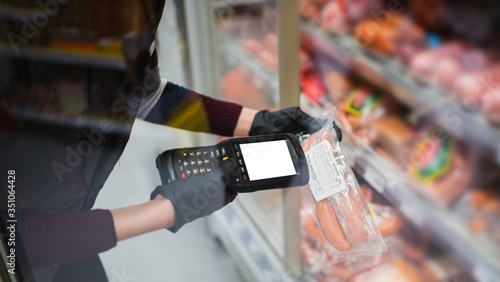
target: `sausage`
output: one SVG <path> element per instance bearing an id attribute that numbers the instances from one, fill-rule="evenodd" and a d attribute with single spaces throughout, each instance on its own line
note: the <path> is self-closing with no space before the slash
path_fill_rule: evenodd
<path id="1" fill-rule="evenodd" d="M 317 219 L 319 225 L 326 240 L 336 248 L 341 251 L 346 251 L 351 248 L 351 244 L 346 240 L 345 235 L 335 212 L 331 203 L 328 198 L 315 203 L 315 212 Z"/>
<path id="2" fill-rule="evenodd" d="M 338 204 L 336 205 L 340 212 L 346 223 L 347 237 L 353 246 L 364 242 L 368 239 L 369 235 L 365 228 L 366 224 L 364 209 L 365 209 L 363 202 L 356 199 L 361 196 L 356 194 L 355 190 L 349 189 L 346 194 L 345 192 L 335 195 Z"/>
<path id="3" fill-rule="evenodd" d="M 321 232 L 316 223 L 315 217 L 311 215 L 306 221 L 305 224 L 305 230 L 306 230 L 308 235 L 309 235 L 315 239 L 322 243 L 325 243 L 325 240 Z"/>

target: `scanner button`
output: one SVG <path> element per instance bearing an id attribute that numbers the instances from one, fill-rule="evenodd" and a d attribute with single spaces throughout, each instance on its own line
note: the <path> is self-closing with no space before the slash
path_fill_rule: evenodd
<path id="1" fill-rule="evenodd" d="M 184 173 L 185 172 L 181 173 L 182 178 L 185 179 L 186 178 L 186 174 Z"/>
<path id="2" fill-rule="evenodd" d="M 200 159 L 198 159 L 197 163 L 198 165 L 202 165 L 203 163 L 204 162 Z"/>
<path id="3" fill-rule="evenodd" d="M 193 168 L 193 173 L 194 175 L 198 175 L 199 173 L 199 171 L 196 167 L 194 170 Z"/>
<path id="4" fill-rule="evenodd" d="M 223 161 L 225 161 L 229 158 L 227 156 L 223 158 Z"/>

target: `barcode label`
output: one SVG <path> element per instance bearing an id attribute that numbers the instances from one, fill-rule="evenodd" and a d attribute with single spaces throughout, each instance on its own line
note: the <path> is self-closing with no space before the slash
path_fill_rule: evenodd
<path id="1" fill-rule="evenodd" d="M 347 189 L 347 186 L 343 177 L 344 172 L 340 170 L 333 155 L 333 150 L 327 140 L 325 140 L 310 148 L 308 152 L 306 152 L 306 158 L 308 163 L 310 178 L 309 185 L 312 193 L 316 201 L 320 201 L 334 194 Z"/>

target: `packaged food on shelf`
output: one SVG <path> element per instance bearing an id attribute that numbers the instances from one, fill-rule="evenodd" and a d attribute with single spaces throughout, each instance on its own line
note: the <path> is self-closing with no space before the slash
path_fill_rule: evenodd
<path id="1" fill-rule="evenodd" d="M 500 87 L 500 64 L 496 64 L 486 69 L 468 72 L 463 73 L 455 79 L 451 89 L 451 95 L 459 100 L 465 110 L 472 112 L 482 110 L 486 118 L 491 122 L 495 124 L 498 123 L 498 113 L 495 114 L 495 109 L 498 109 L 499 105 Z"/>
<path id="2" fill-rule="evenodd" d="M 378 119 L 373 122 L 373 127 L 377 134 L 376 139 L 376 144 L 378 148 L 377 152 L 383 151 L 382 156 L 386 154 L 389 156 L 388 160 L 397 165 L 408 156 L 411 150 L 411 147 L 417 134 L 413 128 L 408 125 L 400 118 L 394 115 L 388 115 Z"/>
<path id="3" fill-rule="evenodd" d="M 370 203 L 369 207 L 376 224 L 382 236 L 387 236 L 395 233 L 399 231 L 403 224 L 403 221 L 401 217 L 392 207 L 374 203 Z"/>
<path id="4" fill-rule="evenodd" d="M 401 258 L 396 258 L 391 261 L 378 266 L 364 271 L 352 277 L 349 281 L 352 282 L 366 282 L 399 281 L 418 282 L 422 282 L 426 279 L 420 274 L 418 269 L 414 267 L 411 263 Z"/>
<path id="5" fill-rule="evenodd" d="M 332 124 L 333 119 L 330 115 L 326 127 L 307 138 L 303 145 L 308 161 L 311 178 L 309 185 L 300 188 L 303 196 L 313 212 L 325 241 L 334 248 L 330 253 L 333 262 L 340 262 L 357 256 L 374 255 L 388 250 L 385 243 L 371 215 L 370 211 L 348 162 L 344 156 Z"/>
<path id="6" fill-rule="evenodd" d="M 465 204 L 463 208 L 466 212 L 466 216 L 468 219 L 468 227 L 473 233 L 479 236 L 484 236 L 480 241 L 486 244 L 489 239 L 491 245 L 494 245 L 494 248 L 498 250 L 500 247 L 500 222 L 498 219 L 500 216 L 500 192 L 493 187 L 498 187 L 499 182 L 498 178 L 487 187 L 479 187 L 469 192 L 465 199 Z M 500 172 L 497 168 L 496 173 Z"/>
<path id="7" fill-rule="evenodd" d="M 384 11 L 384 4 L 382 0 L 338 0 L 341 6 L 341 9 L 344 9 L 348 20 L 353 25 L 358 23 L 364 19 Z"/>
<path id="8" fill-rule="evenodd" d="M 437 62 L 446 57 L 454 56 L 458 56 L 465 51 L 465 47 L 463 43 L 456 41 L 452 41 L 444 44 L 438 47 L 430 49 L 424 51 L 419 53 L 411 59 L 409 66 L 410 70 L 425 77 L 430 77 L 435 67 Z"/>
<path id="9" fill-rule="evenodd" d="M 369 205 L 370 211 L 379 230 L 382 236 L 385 237 L 397 233 L 402 227 L 404 223 L 402 216 L 390 205 L 385 202 L 387 201 L 381 202 L 380 200 L 376 200 L 376 198 L 380 199 L 380 194 L 374 193 L 372 189 L 364 185 L 361 185 L 361 189 L 363 194 Z"/>
<path id="10" fill-rule="evenodd" d="M 468 49 L 454 54 L 446 55 L 439 59 L 435 64 L 432 72 L 430 76 L 430 80 L 448 89 L 450 89 L 456 80 L 462 74 L 487 68 L 491 64 L 492 60 L 485 51 L 478 49 Z"/>
<path id="11" fill-rule="evenodd" d="M 321 21 L 322 25 L 336 31 L 342 31 L 347 30 L 349 25 L 344 3 L 340 0 L 338 1 L 331 1 L 324 6 L 321 11 Z"/>
<path id="12" fill-rule="evenodd" d="M 432 197 L 445 204 L 450 204 L 456 200 L 463 194 L 470 183 L 475 172 L 475 165 L 477 158 L 475 150 L 469 146 L 464 145 L 448 134 L 441 130 L 435 128 L 421 131 L 409 155 L 408 164 L 408 170 L 411 176 L 420 182 L 421 186 L 425 188 L 425 192 L 430 194 Z"/>
<path id="13" fill-rule="evenodd" d="M 327 91 L 325 85 L 324 86 L 321 76 L 315 72 L 311 72 L 302 79 L 301 84 L 302 90 L 306 96 L 319 105 L 323 105 L 328 99 Z"/>
<path id="14" fill-rule="evenodd" d="M 393 14 L 389 17 L 385 17 L 381 23 L 381 19 L 368 18 L 355 27 L 355 37 L 362 45 L 373 49 L 384 55 L 396 55 L 405 65 L 412 57 L 425 48 L 426 44 L 425 36 L 424 32 L 407 17 L 401 14 Z"/>
<path id="15" fill-rule="evenodd" d="M 313 0 L 302 0 L 300 3 L 300 12 L 303 17 L 319 21 L 320 17 L 320 5 Z"/>
<path id="16" fill-rule="evenodd" d="M 323 80 L 331 99 L 333 103 L 338 103 L 347 96 L 352 88 L 351 82 L 346 78 L 347 74 L 334 69 L 330 69 L 323 72 Z"/>
<path id="17" fill-rule="evenodd" d="M 387 113 L 387 108 L 388 102 L 383 94 L 380 90 L 366 86 L 357 88 L 345 99 L 338 106 L 337 117 L 344 129 L 356 135 L 365 143 L 371 145 L 375 140 L 376 136 L 376 132 L 372 125 L 374 121 L 383 116 Z M 356 142 L 354 139 L 350 141 Z"/>

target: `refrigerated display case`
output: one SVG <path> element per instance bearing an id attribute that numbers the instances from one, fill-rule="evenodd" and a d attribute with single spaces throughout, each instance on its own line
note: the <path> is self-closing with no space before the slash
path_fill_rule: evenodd
<path id="1" fill-rule="evenodd" d="M 449 270 L 447 278 L 495 281 L 500 274 L 500 245 L 497 234 L 499 220 L 495 219 L 500 173 L 500 131 L 494 109 L 498 109 L 498 49 L 497 30 L 499 8 L 486 0 L 475 3 L 444 1 L 424 1 L 428 6 L 408 1 L 322 1 L 318 0 L 286 1 L 213 1 L 195 4 L 185 1 L 187 25 L 202 27 L 207 44 L 194 44 L 210 56 L 203 77 L 220 97 L 256 109 L 274 109 L 297 104 L 310 113 L 317 115 L 336 106 L 336 118 L 342 126 L 345 136 L 342 146 L 359 180 L 363 182 L 406 222 L 397 230 L 416 230 L 423 233 L 442 250 L 434 252 L 425 246 L 411 255 L 405 251 L 393 256 L 390 250 L 406 250 L 399 238 L 385 237 L 390 247 L 389 255 L 378 257 L 378 262 L 403 257 L 404 264 L 398 261 L 385 268 L 415 268 L 421 279 L 429 279 L 429 264 Z M 304 256 L 303 235 L 307 219 L 300 217 L 300 195 L 292 189 L 240 195 L 235 205 L 231 205 L 212 218 L 212 228 L 246 269 L 248 277 L 271 280 L 302 279 L 331 279 L 336 275 L 357 282 L 370 269 L 376 269 L 376 263 L 345 263 L 330 267 L 329 275 L 319 269 L 320 262 L 309 264 Z M 456 22 L 459 14 L 472 25 L 478 13 L 484 13 L 490 21 L 478 35 Z M 442 48 L 446 51 L 429 61 L 426 55 Z M 290 43 L 297 34 L 301 41 L 295 45 Z M 491 209 L 481 208 L 481 203 L 487 202 Z M 470 87 L 466 82 L 479 83 Z M 291 68 L 287 63 L 297 64 Z"/>

